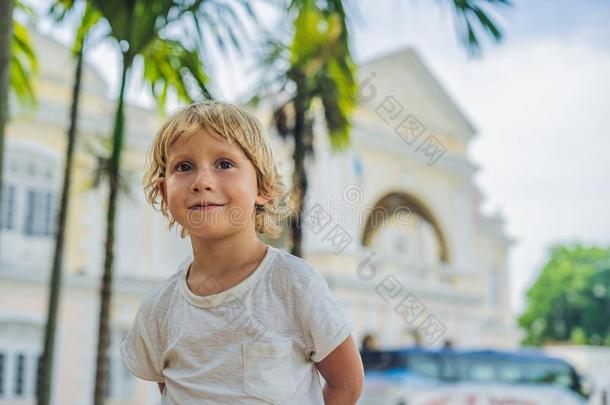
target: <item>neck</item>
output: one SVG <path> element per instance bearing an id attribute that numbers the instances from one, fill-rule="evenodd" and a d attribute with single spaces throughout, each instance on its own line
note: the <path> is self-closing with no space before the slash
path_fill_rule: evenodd
<path id="1" fill-rule="evenodd" d="M 242 232 L 237 232 L 229 237 L 216 239 L 207 239 L 191 236 L 191 241 L 193 252 L 193 262 L 191 266 L 191 275 L 197 277 L 208 277 L 212 276 L 218 279 L 231 276 L 231 274 L 247 266 L 254 261 L 258 263 L 264 256 L 266 249 L 266 245 L 259 240 L 253 228 L 246 227 Z"/>

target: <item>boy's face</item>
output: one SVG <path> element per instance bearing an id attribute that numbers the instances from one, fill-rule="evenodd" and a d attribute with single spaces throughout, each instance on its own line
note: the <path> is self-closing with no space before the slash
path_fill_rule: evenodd
<path id="1" fill-rule="evenodd" d="M 186 228 L 192 237 L 214 238 L 241 231 L 253 227 L 255 204 L 263 204 L 269 200 L 258 195 L 256 172 L 254 167 L 238 144 L 231 145 L 226 141 L 213 136 L 203 130 L 191 136 L 179 138 L 170 148 L 168 153 L 165 177 L 160 180 L 159 187 L 161 195 L 176 222 Z"/>

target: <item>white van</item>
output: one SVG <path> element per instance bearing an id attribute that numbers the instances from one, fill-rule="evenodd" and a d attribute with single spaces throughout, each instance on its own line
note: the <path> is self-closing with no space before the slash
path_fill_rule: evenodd
<path id="1" fill-rule="evenodd" d="M 588 395 L 581 383 L 581 378 L 570 364 L 562 360 L 550 357 L 538 352 L 507 352 L 486 350 L 482 351 L 430 350 L 418 348 L 410 348 L 398 350 L 361 352 L 365 369 L 365 387 L 359 405 L 443 405 L 447 404 L 482 405 L 579 405 L 586 404 Z"/>

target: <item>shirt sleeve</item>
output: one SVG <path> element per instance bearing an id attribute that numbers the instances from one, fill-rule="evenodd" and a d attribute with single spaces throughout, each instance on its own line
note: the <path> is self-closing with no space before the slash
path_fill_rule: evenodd
<path id="1" fill-rule="evenodd" d="M 321 274 L 316 273 L 315 277 L 310 281 L 301 301 L 301 322 L 307 344 L 307 354 L 310 359 L 316 363 L 321 361 L 349 336 L 353 330 L 353 326 L 341 310 L 332 293 L 325 278 Z"/>
<path id="2" fill-rule="evenodd" d="M 156 320 L 151 315 L 151 300 L 144 300 L 135 317 L 134 321 L 120 347 L 121 356 L 125 365 L 130 372 L 136 376 L 144 380 L 159 382 L 164 382 L 161 358 L 163 351 L 162 342 Z"/>

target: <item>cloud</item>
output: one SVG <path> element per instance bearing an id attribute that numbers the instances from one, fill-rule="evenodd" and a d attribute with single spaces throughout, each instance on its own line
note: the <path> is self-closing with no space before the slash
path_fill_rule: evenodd
<path id="1" fill-rule="evenodd" d="M 517 306 L 521 306 L 521 292 L 526 288 L 546 254 L 545 247 L 554 242 L 576 240 L 610 245 L 610 210 L 604 207 L 610 206 L 610 160 L 607 155 L 610 145 L 610 116 L 607 110 L 607 96 L 610 92 L 610 52 L 577 41 L 560 43 L 546 40 L 509 47 L 495 57 L 476 66 L 466 67 L 455 88 L 480 130 L 481 136 L 474 145 L 472 156 L 483 167 L 478 179 L 489 198 L 488 206 L 501 206 L 508 219 L 509 230 L 522 242 L 512 251 L 513 293 Z"/>

